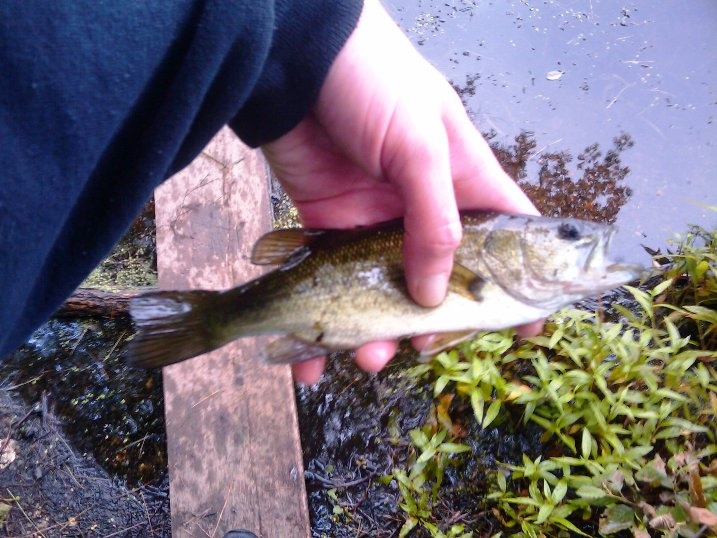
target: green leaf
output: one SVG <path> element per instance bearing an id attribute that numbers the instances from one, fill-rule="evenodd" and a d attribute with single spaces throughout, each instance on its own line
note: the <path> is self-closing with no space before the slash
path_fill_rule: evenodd
<path id="1" fill-rule="evenodd" d="M 553 504 L 543 504 L 539 509 L 537 517 L 535 521 L 536 524 L 542 524 L 548 519 L 554 508 Z"/>
<path id="2" fill-rule="evenodd" d="M 684 395 L 666 388 L 658 388 L 654 393 L 654 395 L 663 398 L 671 399 L 683 403 L 688 403 L 689 399 Z"/>
<path id="3" fill-rule="evenodd" d="M 599 528 L 599 532 L 605 535 L 614 534 L 621 531 L 630 529 L 633 525 L 635 520 L 635 514 L 632 508 L 622 504 L 616 504 L 607 508 L 603 513 L 600 519 Z"/>
<path id="4" fill-rule="evenodd" d="M 562 501 L 566 494 L 568 489 L 568 485 L 567 480 L 561 479 L 556 485 L 553 491 L 551 496 L 554 504 L 558 504 Z"/>
<path id="5" fill-rule="evenodd" d="M 405 471 L 401 469 L 395 469 L 392 476 L 396 479 L 399 484 L 405 487 L 411 489 L 412 485 Z"/>
<path id="6" fill-rule="evenodd" d="M 438 397 L 443 391 L 448 383 L 450 382 L 450 378 L 445 375 L 441 375 L 436 381 L 434 386 L 434 390 L 433 392 L 434 398 Z"/>
<path id="7" fill-rule="evenodd" d="M 581 445 L 581 453 L 584 459 L 588 459 L 590 457 L 592 450 L 592 440 L 593 442 L 592 436 L 587 428 L 583 428 L 582 434 Z"/>
<path id="8" fill-rule="evenodd" d="M 652 296 L 654 297 L 659 295 L 664 291 L 672 284 L 673 280 L 671 279 L 667 279 L 653 288 L 651 292 Z"/>
<path id="9" fill-rule="evenodd" d="M 698 425 L 691 422 L 685 419 L 677 417 L 671 417 L 666 420 L 665 423 L 666 426 L 671 426 L 680 428 L 684 430 L 696 433 L 706 433 L 710 430 L 703 426 Z"/>
<path id="10" fill-rule="evenodd" d="M 653 316 L 652 298 L 645 292 L 634 287 L 625 285 L 625 288 L 632 294 L 635 299 L 640 305 L 649 318 L 652 318 Z"/>
<path id="11" fill-rule="evenodd" d="M 430 447 L 423 451 L 416 461 L 417 464 L 425 463 L 427 462 L 436 455 L 436 449 L 432 447 Z"/>
<path id="12" fill-rule="evenodd" d="M 654 436 L 655 439 L 673 439 L 677 438 L 681 436 L 683 431 L 680 427 L 671 427 L 669 428 L 663 428 L 656 434 Z"/>
<path id="13" fill-rule="evenodd" d="M 555 330 L 551 336 L 547 346 L 550 349 L 554 349 L 558 341 L 564 336 L 564 330 L 562 326 L 558 326 Z"/>
<path id="14" fill-rule="evenodd" d="M 438 446 L 437 451 L 444 453 L 457 453 L 469 451 L 471 450 L 469 446 L 457 443 L 453 443 L 447 442 L 448 443 L 443 443 Z"/>
<path id="15" fill-rule="evenodd" d="M 483 419 L 484 409 L 484 401 L 481 396 L 478 390 L 471 391 L 470 397 L 471 403 L 476 419 L 478 423 L 482 423 Z"/>
<path id="16" fill-rule="evenodd" d="M 429 441 L 428 437 L 426 435 L 420 428 L 415 428 L 409 431 L 409 435 L 414 444 L 418 447 L 421 448 L 427 445 Z"/>
<path id="17" fill-rule="evenodd" d="M 595 486 L 586 485 L 580 487 L 576 490 L 576 494 L 580 497 L 586 499 L 598 499 L 606 497 L 607 493 L 602 489 Z"/>
<path id="18" fill-rule="evenodd" d="M 414 517 L 409 516 L 401 528 L 399 534 L 399 538 L 405 538 L 408 534 L 418 523 L 418 519 Z"/>
<path id="19" fill-rule="evenodd" d="M 503 472 L 499 469 L 495 472 L 495 474 L 497 483 L 499 488 L 501 492 L 505 493 L 507 490 L 507 481 L 505 476 Z"/>
<path id="20" fill-rule="evenodd" d="M 572 523 L 568 520 L 564 518 L 559 518 L 551 517 L 551 522 L 557 523 L 559 525 L 571 531 L 580 535 L 589 537 L 589 535 L 582 531 L 578 528 Z"/>
<path id="21" fill-rule="evenodd" d="M 509 498 L 504 499 L 504 502 L 515 504 L 522 504 L 537 507 L 541 506 L 543 503 L 543 501 L 538 501 L 529 497 L 515 497 Z"/>
<path id="22" fill-rule="evenodd" d="M 670 345 L 672 353 L 675 353 L 687 344 L 690 340 L 689 336 L 682 338 L 676 326 L 668 319 L 670 318 L 665 318 L 663 321 L 667 328 L 670 340 Z"/>
<path id="23" fill-rule="evenodd" d="M 686 310 L 693 314 L 696 319 L 710 323 L 717 324 L 717 310 L 712 309 L 700 306 L 686 306 L 685 309 Z"/>
<path id="24" fill-rule="evenodd" d="M 607 323 L 603 325 L 602 341 L 609 342 L 613 340 L 618 337 L 623 328 L 622 324 L 618 323 L 613 323 L 607 324 Z"/>
<path id="25" fill-rule="evenodd" d="M 483 420 L 482 424 L 483 428 L 487 427 L 494 421 L 498 414 L 501 408 L 501 401 L 497 400 L 492 402 L 487 411 Z"/>

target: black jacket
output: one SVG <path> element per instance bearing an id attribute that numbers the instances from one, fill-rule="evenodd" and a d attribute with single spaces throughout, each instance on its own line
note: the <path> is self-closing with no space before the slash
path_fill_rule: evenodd
<path id="1" fill-rule="evenodd" d="M 222 126 L 228 123 L 246 143 L 256 146 L 281 136 L 299 122 L 315 100 L 328 68 L 355 26 L 361 9 L 361 0 L 207 0 L 158 2 L 101 0 L 29 2 L 12 0 L 0 3 L 0 281 L 0 357 L 18 346 L 47 318 L 112 248 L 159 183 L 188 164 Z"/>

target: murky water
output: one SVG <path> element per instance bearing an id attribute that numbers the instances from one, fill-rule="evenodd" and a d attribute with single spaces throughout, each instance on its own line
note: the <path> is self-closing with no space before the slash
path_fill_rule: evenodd
<path id="1" fill-rule="evenodd" d="M 537 181 L 542 167 L 556 164 L 551 154 L 570 154 L 573 158 L 566 166 L 575 181 L 584 175 L 578 168 L 578 155 L 594 143 L 604 156 L 613 145 L 613 139 L 625 132 L 635 144 L 619 152 L 624 175 L 616 184 L 628 187 L 628 195 L 616 218 L 621 230 L 615 245 L 616 252 L 627 259 L 646 262 L 640 243 L 656 248 L 691 223 L 711 227 L 717 225 L 717 213 L 706 208 L 717 204 L 717 2 L 704 0 L 683 3 L 642 0 L 609 3 L 596 0 L 565 1 L 387 0 L 388 9 L 422 52 L 458 88 L 473 119 L 482 132 L 495 132 L 494 141 L 510 145 L 519 134 L 531 133 L 536 145 L 524 153 L 526 181 Z M 590 204 L 591 200 L 576 199 L 573 203 Z M 547 205 L 560 203 L 560 199 L 551 199 Z"/>
<path id="2" fill-rule="evenodd" d="M 27 342 L 0 362 L 0 378 L 5 388 L 11 386 L 29 402 L 46 400 L 50 411 L 61 420 L 78 452 L 92 454 L 99 463 L 112 474 L 123 477 L 131 484 L 161 482 L 166 474 L 166 454 L 161 374 L 159 370 L 144 370 L 131 368 L 124 363 L 121 353 L 128 339 L 135 332 L 127 320 L 80 320 L 52 319 L 37 330 Z"/>

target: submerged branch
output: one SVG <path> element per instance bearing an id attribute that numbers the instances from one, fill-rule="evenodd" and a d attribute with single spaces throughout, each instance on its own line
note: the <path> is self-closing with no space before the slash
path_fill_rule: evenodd
<path id="1" fill-rule="evenodd" d="M 129 305 L 130 299 L 140 294 L 156 290 L 156 287 L 148 287 L 110 291 L 91 288 L 78 288 L 59 308 L 55 313 L 55 317 L 80 317 L 125 318 L 129 317 Z"/>

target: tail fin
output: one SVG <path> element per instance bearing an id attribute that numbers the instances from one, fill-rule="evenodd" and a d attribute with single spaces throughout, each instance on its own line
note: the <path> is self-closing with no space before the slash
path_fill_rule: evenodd
<path id="1" fill-rule="evenodd" d="M 142 295 L 132 299 L 130 303 L 130 311 L 139 333 L 128 345 L 126 352 L 127 361 L 134 366 L 150 368 L 166 366 L 208 352 L 221 346 L 225 342 L 217 341 L 212 331 L 212 306 L 220 292 L 209 291 L 165 292 L 160 291 Z"/>

